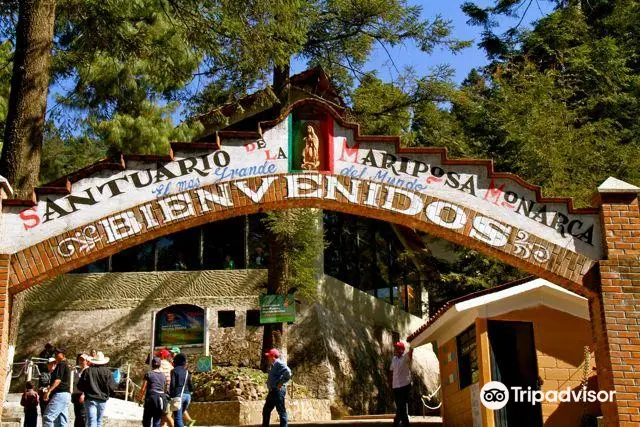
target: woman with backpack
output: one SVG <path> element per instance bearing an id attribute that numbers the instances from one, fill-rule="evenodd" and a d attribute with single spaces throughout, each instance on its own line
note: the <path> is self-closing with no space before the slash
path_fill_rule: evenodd
<path id="1" fill-rule="evenodd" d="M 144 427 L 160 427 L 163 421 L 167 422 L 170 427 L 174 427 L 171 419 L 167 417 L 169 410 L 169 403 L 165 388 L 166 382 L 166 377 L 164 373 L 161 369 L 161 358 L 154 357 L 151 364 L 152 370 L 145 375 L 142 387 L 138 396 L 138 402 L 144 402 L 143 419 L 142 423 Z"/>

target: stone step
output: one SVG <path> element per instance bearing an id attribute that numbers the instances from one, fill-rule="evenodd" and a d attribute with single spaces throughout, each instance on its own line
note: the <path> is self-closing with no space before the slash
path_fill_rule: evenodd
<path id="1" fill-rule="evenodd" d="M 142 421 L 136 420 L 137 421 L 127 420 L 115 420 L 104 418 L 102 423 L 103 427 L 140 427 Z M 22 427 L 23 423 L 22 419 L 11 418 L 7 419 L 3 418 L 3 422 L 0 422 L 0 427 Z M 40 426 L 42 425 L 40 416 L 37 425 Z M 73 421 L 70 420 L 69 425 L 73 426 Z"/>

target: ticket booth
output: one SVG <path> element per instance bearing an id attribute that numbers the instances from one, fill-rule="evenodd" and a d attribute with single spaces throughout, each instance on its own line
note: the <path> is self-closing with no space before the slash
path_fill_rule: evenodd
<path id="1" fill-rule="evenodd" d="M 483 385 L 490 381 L 498 381 L 509 387 L 520 387 L 524 390 L 559 391 L 568 390 L 597 390 L 594 351 L 587 299 L 542 279 L 528 279 L 477 292 L 449 302 L 424 325 L 408 338 L 414 347 L 432 342 L 437 350 L 440 372 L 443 422 L 448 426 L 483 426 L 487 427 L 538 426 L 578 427 L 584 425 L 583 420 L 601 415 L 599 404 L 586 402 L 544 402 L 515 401 L 512 395 L 506 406 L 498 410 L 490 410 L 481 403 L 480 395 Z"/>

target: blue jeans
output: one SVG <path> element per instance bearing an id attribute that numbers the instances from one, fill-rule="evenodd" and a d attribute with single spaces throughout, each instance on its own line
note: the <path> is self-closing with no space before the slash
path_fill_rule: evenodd
<path id="1" fill-rule="evenodd" d="M 67 392 L 59 392 L 51 395 L 43 416 L 43 427 L 54 427 L 54 422 L 56 427 L 68 427 L 68 408 L 71 401 L 71 393 Z"/>
<path id="2" fill-rule="evenodd" d="M 184 427 L 183 414 L 188 408 L 191 401 L 191 394 L 184 392 L 182 398 L 182 402 L 180 410 L 173 412 L 174 418 L 174 423 L 175 427 Z"/>
<path id="3" fill-rule="evenodd" d="M 102 427 L 102 419 L 106 404 L 106 401 L 99 400 L 86 398 L 84 404 L 86 412 L 86 427 Z"/>
<path id="4" fill-rule="evenodd" d="M 262 427 L 268 427 L 270 422 L 271 413 L 275 407 L 278 413 L 280 422 L 280 427 L 288 427 L 288 418 L 285 406 L 286 387 L 282 386 L 280 390 L 276 389 L 269 391 L 263 409 L 263 420 Z"/>

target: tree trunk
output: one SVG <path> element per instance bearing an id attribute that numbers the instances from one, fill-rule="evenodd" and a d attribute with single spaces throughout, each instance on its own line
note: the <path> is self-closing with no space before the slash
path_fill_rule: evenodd
<path id="1" fill-rule="evenodd" d="M 269 250 L 269 261 L 267 285 L 267 294 L 286 295 L 289 272 L 287 246 L 278 241 L 276 236 L 268 230 Z M 263 325 L 263 336 L 260 369 L 266 372 L 268 368 L 268 361 L 263 354 L 272 348 L 278 348 L 281 352 L 282 357 L 286 360 L 286 349 L 287 345 L 286 334 L 286 326 L 281 323 L 273 323 Z M 286 107 L 290 101 L 290 85 L 289 81 L 290 65 L 287 64 L 282 66 L 274 66 L 273 77 L 273 89 L 280 102 L 278 116 Z M 286 210 L 282 215 L 287 215 Z"/>
<path id="2" fill-rule="evenodd" d="M 16 47 L 12 75 L 7 117 L 0 163 L 0 173 L 12 184 L 18 198 L 30 198 L 34 188 L 37 184 L 40 167 L 40 154 L 43 137 L 48 90 L 50 75 L 56 0 L 20 0 L 18 21 L 16 33 Z"/>
<path id="3" fill-rule="evenodd" d="M 286 295 L 289 272 L 288 249 L 285 245 L 278 241 L 276 236 L 268 230 L 269 252 L 269 263 L 267 285 L 267 294 L 280 295 Z M 264 324 L 260 369 L 266 372 L 268 368 L 268 361 L 263 354 L 272 348 L 277 348 L 280 350 L 282 357 L 286 359 L 286 327 L 281 323 Z"/>
<path id="4" fill-rule="evenodd" d="M 273 77 L 273 87 L 274 91 L 280 102 L 279 107 L 279 115 L 290 103 L 290 87 L 289 78 L 290 70 L 290 66 L 291 65 L 287 64 L 282 66 L 274 66 Z"/>

